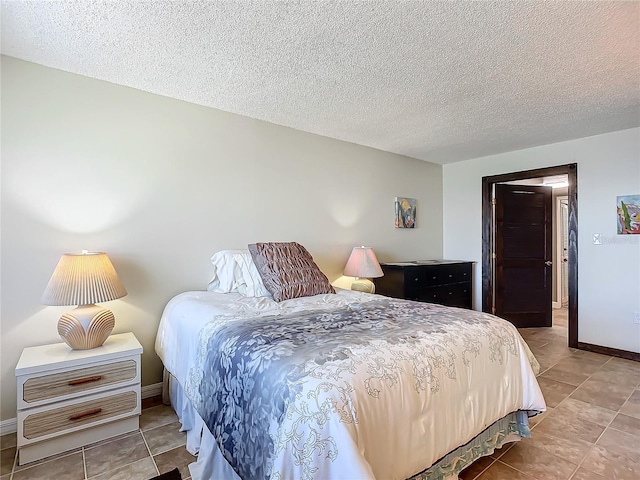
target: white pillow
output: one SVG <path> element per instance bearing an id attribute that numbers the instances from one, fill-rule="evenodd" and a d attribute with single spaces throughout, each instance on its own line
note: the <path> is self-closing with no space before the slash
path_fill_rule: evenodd
<path id="1" fill-rule="evenodd" d="M 271 296 L 265 287 L 250 254 L 248 250 L 224 250 L 214 254 L 211 258 L 213 266 L 213 273 L 212 278 L 206 290 L 218 293 L 224 293 L 237 292 L 243 295 L 253 297 Z"/>
<path id="2" fill-rule="evenodd" d="M 240 266 L 242 279 L 238 285 L 238 292 L 245 296 L 254 297 L 262 297 L 266 296 L 271 297 L 270 293 L 265 286 L 249 251 L 247 250 L 233 256 L 237 265 Z"/>

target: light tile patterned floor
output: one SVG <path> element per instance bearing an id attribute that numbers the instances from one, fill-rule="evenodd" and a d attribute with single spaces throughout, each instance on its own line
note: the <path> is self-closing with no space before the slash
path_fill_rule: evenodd
<path id="1" fill-rule="evenodd" d="M 480 459 L 460 474 L 462 480 L 640 480 L 640 363 L 567 348 L 567 311 L 558 309 L 554 314 L 554 327 L 539 329 L 522 329 L 521 333 L 542 365 L 539 381 L 549 408 L 548 412 L 532 419 L 532 438 L 508 445 L 491 456 Z M 15 434 L 0 437 L 0 480 L 54 479 L 145 480 L 179 466 L 184 480 L 190 476 L 187 465 L 195 459 L 185 450 L 185 435 L 180 433 L 176 415 L 169 407 L 158 405 L 144 409 L 137 432 L 61 455 L 23 466 L 15 466 Z"/>

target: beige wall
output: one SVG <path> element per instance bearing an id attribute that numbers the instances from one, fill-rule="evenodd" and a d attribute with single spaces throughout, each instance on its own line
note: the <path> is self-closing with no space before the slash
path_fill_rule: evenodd
<path id="1" fill-rule="evenodd" d="M 616 196 L 640 194 L 640 129 L 636 128 L 451 164 L 443 167 L 444 241 L 444 256 L 452 258 L 464 258 L 476 261 L 475 292 L 475 306 L 481 307 L 482 214 L 481 209 L 481 177 L 571 163 L 578 163 L 578 293 L 579 341 L 640 353 L 640 325 L 634 323 L 633 314 L 640 311 L 640 235 L 616 235 Z M 592 245 L 592 233 L 602 233 L 604 241 L 602 245 Z"/>
<path id="2" fill-rule="evenodd" d="M 106 304 L 116 314 L 116 332 L 133 331 L 143 345 L 143 386 L 161 381 L 161 365 L 152 348 L 162 308 L 173 295 L 186 290 L 205 288 L 210 276 L 209 257 L 222 248 L 241 248 L 254 241 L 297 241 L 305 245 L 331 280 L 337 279 L 353 245 L 371 245 L 382 261 L 442 257 L 442 166 L 429 163 L 258 121 L 13 59 L 2 56 L 1 301 L 1 420 L 16 417 L 14 367 L 24 347 L 60 341 L 55 329 L 58 317 L 69 308 L 41 306 L 39 299 L 61 253 L 85 248 L 108 252 L 130 295 Z M 401 230 L 393 228 L 393 197 L 399 195 L 418 199 L 417 229 Z"/>

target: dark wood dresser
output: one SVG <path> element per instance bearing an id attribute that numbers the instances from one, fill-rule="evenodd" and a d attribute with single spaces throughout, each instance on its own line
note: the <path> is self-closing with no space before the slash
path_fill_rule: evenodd
<path id="1" fill-rule="evenodd" d="M 473 262 L 449 260 L 424 260 L 420 261 L 389 263 L 380 264 L 385 276 L 375 279 L 375 293 L 392 297 L 472 309 L 472 272 Z"/>

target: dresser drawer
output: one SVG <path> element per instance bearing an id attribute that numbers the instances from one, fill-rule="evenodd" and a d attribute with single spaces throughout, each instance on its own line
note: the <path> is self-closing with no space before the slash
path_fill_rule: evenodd
<path id="1" fill-rule="evenodd" d="M 138 414 L 140 410 L 139 388 L 135 386 L 99 395 L 84 397 L 79 401 L 62 402 L 50 407 L 40 407 L 18 413 L 19 436 L 27 442 L 31 442 L 87 428 L 128 416 Z"/>
<path id="2" fill-rule="evenodd" d="M 471 282 L 465 283 L 458 283 L 439 287 L 438 298 L 437 304 L 438 303 L 449 306 L 471 309 L 472 308 L 471 301 Z"/>
<path id="3" fill-rule="evenodd" d="M 441 303 L 441 286 L 435 286 L 433 287 L 425 288 L 418 292 L 413 299 L 418 301 L 432 303 Z"/>
<path id="4" fill-rule="evenodd" d="M 407 286 L 411 285 L 420 287 L 420 288 L 437 285 L 441 284 L 441 272 L 439 268 L 435 268 L 431 266 L 419 266 L 405 272 L 405 281 Z"/>
<path id="5" fill-rule="evenodd" d="M 20 403 L 26 406 L 41 404 L 64 398 L 68 398 L 98 390 L 129 383 L 139 378 L 137 357 L 110 363 L 95 365 L 77 369 L 37 376 L 30 376 L 18 380 L 22 387 L 19 396 Z"/>
<path id="6" fill-rule="evenodd" d="M 444 265 L 441 271 L 441 283 L 444 284 L 456 283 L 469 282 L 471 281 L 471 264 L 453 264 L 451 265 Z"/>
<path id="7" fill-rule="evenodd" d="M 460 283 L 430 287 L 423 290 L 415 299 L 416 300 L 425 302 L 434 303 L 450 306 L 466 308 L 471 308 L 471 283 L 467 282 L 468 283 Z"/>

